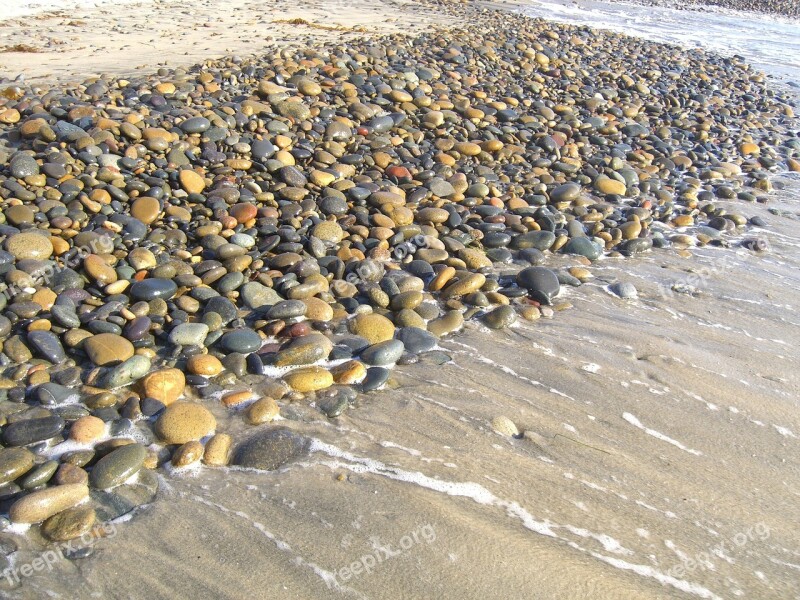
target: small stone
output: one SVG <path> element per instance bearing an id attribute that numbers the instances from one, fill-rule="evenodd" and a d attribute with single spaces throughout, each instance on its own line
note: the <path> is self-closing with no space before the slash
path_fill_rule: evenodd
<path id="1" fill-rule="evenodd" d="M 553 299 L 560 291 L 560 286 L 557 275 L 552 271 L 543 267 L 529 267 L 517 273 L 517 284 L 521 287 L 527 289 L 531 298 L 545 304 L 551 304 Z"/>
<path id="2" fill-rule="evenodd" d="M 29 231 L 11 235 L 6 242 L 6 249 L 18 260 L 32 259 L 37 260 L 45 260 L 52 256 L 54 249 L 49 236 Z"/>
<path id="3" fill-rule="evenodd" d="M 634 299 L 638 297 L 638 293 L 634 284 L 627 282 L 620 283 L 615 283 L 611 285 L 609 289 L 616 295 L 621 298 L 626 299 Z"/>
<path id="4" fill-rule="evenodd" d="M 508 417 L 502 416 L 498 416 L 493 419 L 491 425 L 494 430 L 502 435 L 513 437 L 517 437 L 521 434 L 515 424 Z"/>
<path id="5" fill-rule="evenodd" d="M 207 465 L 212 466 L 227 466 L 230 462 L 232 447 L 232 439 L 229 434 L 220 433 L 213 436 L 208 442 L 205 447 L 202 462 Z"/>
<path id="6" fill-rule="evenodd" d="M 369 347 L 361 353 L 361 360 L 365 363 L 372 366 L 385 366 L 393 364 L 401 357 L 404 350 L 404 345 L 402 341 L 396 339 L 392 339 L 377 343 Z"/>
<path id="7" fill-rule="evenodd" d="M 141 221 L 147 225 L 152 224 L 157 218 L 161 210 L 159 202 L 155 197 L 143 196 L 136 199 L 131 206 L 131 216 Z"/>
<path id="8" fill-rule="evenodd" d="M 177 448 L 173 454 L 171 460 L 172 466 L 178 468 L 187 467 L 200 461 L 204 454 L 204 446 L 198 441 L 190 441 Z"/>
<path id="9" fill-rule="evenodd" d="M 373 344 L 392 339 L 395 332 L 395 327 L 390 320 L 383 316 L 373 313 L 359 314 L 348 322 L 348 327 L 351 333 L 363 337 Z"/>
<path id="10" fill-rule="evenodd" d="M 33 468 L 35 455 L 25 448 L 13 448 L 0 448 L 0 485 L 13 481 L 28 472 Z"/>
<path id="11" fill-rule="evenodd" d="M 65 424 L 64 419 L 56 415 L 51 416 L 36 418 L 13 422 L 6 426 L 3 435 L 3 441 L 8 446 L 24 446 L 53 438 L 60 435 L 64 428 Z"/>
<path id="12" fill-rule="evenodd" d="M 105 433 L 105 422 L 95 416 L 85 415 L 74 422 L 71 427 L 69 435 L 70 439 L 81 444 L 87 444 L 95 441 L 102 437 Z"/>
<path id="13" fill-rule="evenodd" d="M 220 360 L 215 356 L 207 354 L 192 355 L 187 361 L 187 369 L 191 374 L 213 377 L 218 375 L 222 372 L 224 368 Z"/>
<path id="14" fill-rule="evenodd" d="M 179 172 L 179 179 L 181 186 L 187 193 L 194 194 L 201 194 L 205 188 L 205 179 L 199 174 L 192 170 L 184 169 Z"/>
<path id="15" fill-rule="evenodd" d="M 241 328 L 227 333 L 220 339 L 220 344 L 227 352 L 236 352 L 246 354 L 257 351 L 262 345 L 262 338 L 254 330 L 247 328 Z"/>
<path id="16" fill-rule="evenodd" d="M 279 414 L 279 407 L 276 401 L 270 397 L 265 397 L 258 400 L 249 406 L 247 412 L 247 419 L 250 424 L 256 425 L 273 421 Z"/>
<path id="17" fill-rule="evenodd" d="M 333 377 L 330 371 L 321 367 L 306 367 L 291 372 L 283 376 L 284 381 L 294 390 L 300 392 L 309 392 L 327 388 L 334 384 Z"/>
<path id="18" fill-rule="evenodd" d="M 206 337 L 209 331 L 208 325 L 201 323 L 182 323 L 170 331 L 169 339 L 172 344 L 180 346 L 203 346 Z"/>
<path id="19" fill-rule="evenodd" d="M 500 306 L 488 313 L 484 318 L 486 325 L 492 329 L 504 329 L 514 324 L 517 320 L 517 314 L 511 306 L 506 305 L 504 306 Z"/>

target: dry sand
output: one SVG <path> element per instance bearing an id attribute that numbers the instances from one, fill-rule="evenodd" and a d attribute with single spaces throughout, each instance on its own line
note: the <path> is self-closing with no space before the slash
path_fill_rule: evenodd
<path id="1" fill-rule="evenodd" d="M 223 3 L 216 0 L 151 0 L 98 8 L 86 8 L 75 11 L 48 12 L 22 18 L 3 20 L 0 8 L 0 50 L 24 45 L 39 52 L 16 52 L 0 51 L 0 77 L 13 79 L 22 74 L 27 82 L 78 81 L 105 73 L 119 75 L 134 73 L 138 70 L 153 71 L 160 67 L 190 66 L 208 59 L 231 55 L 256 55 L 270 48 L 291 45 L 309 46 L 324 41 L 381 33 L 412 32 L 438 24 L 447 24 L 448 19 L 428 8 L 407 0 L 317 0 L 300 4 L 283 0 L 229 0 Z M 283 23 L 297 18 L 305 19 L 309 25 Z"/>
<path id="2" fill-rule="evenodd" d="M 626 260 L 605 259 L 593 270 L 595 280 L 562 294 L 574 306 L 553 318 L 498 333 L 472 328 L 441 344 L 456 360 L 443 366 L 421 365 L 397 368 L 394 388 L 360 398 L 356 407 L 330 423 L 310 405 L 284 409 L 292 428 L 318 441 L 308 459 L 275 473 L 206 469 L 195 475 L 164 478 L 159 501 L 115 528 L 113 538 L 97 541 L 88 559 L 60 561 L 12 586 L 0 579 L 0 595 L 10 598 L 133 599 L 214 598 L 531 599 L 800 598 L 800 458 L 799 363 L 800 357 L 800 241 L 795 220 L 769 214 L 763 205 L 737 205 L 737 211 L 766 218 L 771 251 L 761 257 L 743 249 L 694 249 L 691 260 L 670 249 Z M 336 4 L 324 3 L 292 12 L 281 5 L 235 2 L 221 15 L 216 3 L 162 2 L 139 8 L 27 19 L 26 31 L 8 21 L 0 26 L 3 45 L 23 40 L 43 47 L 42 34 L 68 42 L 40 55 L 0 55 L 4 68 L 32 79 L 83 77 L 103 71 L 121 73 L 140 65 L 183 64 L 230 52 L 257 53 L 269 42 L 265 33 L 301 44 L 306 36 L 341 34 L 272 24 L 274 20 L 299 16 L 321 23 L 360 24 L 372 31 L 399 30 L 437 21 L 405 3 Z M 522 440 L 499 436 L 489 425 L 498 415 L 506 415 L 527 433 Z M 615 281 L 632 281 L 640 291 L 638 300 L 620 300 L 604 288 Z M 775 204 L 800 214 L 800 194 L 774 193 Z M 343 569 L 354 563 L 370 568 L 349 577 Z M 17 566 L 40 555 L 22 550 Z M 692 294 L 668 292 L 673 283 Z"/>

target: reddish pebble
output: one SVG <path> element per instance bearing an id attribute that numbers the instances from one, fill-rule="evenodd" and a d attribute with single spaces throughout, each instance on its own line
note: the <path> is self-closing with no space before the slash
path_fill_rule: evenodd
<path id="1" fill-rule="evenodd" d="M 255 218 L 257 214 L 257 208 L 255 205 L 248 203 L 237 203 L 230 210 L 230 214 L 241 224 L 245 223 L 250 220 Z"/>

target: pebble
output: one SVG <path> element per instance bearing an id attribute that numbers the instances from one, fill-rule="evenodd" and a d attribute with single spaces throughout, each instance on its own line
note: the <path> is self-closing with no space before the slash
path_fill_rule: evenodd
<path id="1" fill-rule="evenodd" d="M 541 303 L 549 305 L 558 294 L 560 290 L 560 286 L 557 275 L 551 270 L 544 267 L 528 267 L 518 273 L 516 279 L 519 286 L 525 288 L 528 292 L 531 298 Z"/>
<path id="2" fill-rule="evenodd" d="M 234 464 L 242 467 L 270 471 L 279 469 L 288 463 L 307 454 L 310 444 L 309 440 L 298 434 L 286 428 L 274 428 L 256 434 L 243 442 L 236 448 Z"/>
<path id="3" fill-rule="evenodd" d="M 176 368 L 169 368 L 156 371 L 150 373 L 141 379 L 140 383 L 144 397 L 148 397 L 157 400 L 166 406 L 170 406 L 180 398 L 184 391 L 186 386 L 186 379 L 184 373 L 180 370 Z"/>
<path id="4" fill-rule="evenodd" d="M 123 483 L 134 475 L 141 469 L 147 455 L 147 450 L 140 444 L 134 443 L 120 447 L 106 455 L 97 462 L 90 473 L 90 484 L 93 488 L 108 489 Z"/>
<path id="5" fill-rule="evenodd" d="M 216 419 L 206 408 L 199 404 L 188 402 L 176 402 L 167 407 L 155 423 L 155 432 L 159 439 L 167 444 L 183 444 L 190 441 L 196 441 L 212 433 L 216 427 Z"/>
<path id="6" fill-rule="evenodd" d="M 361 314 L 348 321 L 348 327 L 351 333 L 362 337 L 374 344 L 392 339 L 395 332 L 395 326 L 389 319 L 381 315 L 372 313 L 374 314 Z"/>
<path id="7" fill-rule="evenodd" d="M 14 523 L 32 524 L 38 523 L 74 506 L 87 499 L 89 495 L 88 486 L 81 484 L 66 484 L 34 491 L 14 502 L 9 509 L 9 518 Z"/>
<path id="8" fill-rule="evenodd" d="M 118 364 L 127 360 L 134 356 L 134 347 L 132 343 L 123 337 L 119 335 L 111 333 L 100 333 L 87 338 L 83 343 L 83 349 L 91 361 L 98 366 L 106 366 Z"/>
<path id="9" fill-rule="evenodd" d="M 86 506 L 78 506 L 73 508 L 69 508 L 46 519 L 43 523 L 41 527 L 42 534 L 49 540 L 57 542 L 63 542 L 79 538 L 90 532 L 96 523 L 96 513 L 94 508 Z"/>

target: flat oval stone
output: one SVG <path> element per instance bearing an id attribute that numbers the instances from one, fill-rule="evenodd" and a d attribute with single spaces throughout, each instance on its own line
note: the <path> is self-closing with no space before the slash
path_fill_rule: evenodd
<path id="1" fill-rule="evenodd" d="M 50 517 L 42 523 L 41 530 L 42 534 L 48 539 L 52 541 L 66 541 L 80 537 L 89 532 L 90 532 L 96 521 L 96 514 L 94 508 L 85 506 L 77 506 L 63 511 Z"/>
<path id="2" fill-rule="evenodd" d="M 9 509 L 9 517 L 12 522 L 30 524 L 37 523 L 74 506 L 85 500 L 89 495 L 88 487 L 83 484 L 64 484 L 32 492 L 16 501 Z"/>
<path id="3" fill-rule="evenodd" d="M 490 312 L 484 317 L 484 321 L 489 328 L 496 329 L 502 329 L 508 327 L 517 321 L 517 315 L 513 307 L 505 305 L 504 306 L 500 306 Z"/>
<path id="4" fill-rule="evenodd" d="M 529 267 L 517 273 L 517 285 L 528 290 L 530 296 L 541 303 L 549 305 L 560 290 L 560 286 L 557 275 L 552 271 L 544 267 Z"/>
<path id="5" fill-rule="evenodd" d="M 209 331 L 208 325 L 201 323 L 183 323 L 172 329 L 169 336 L 169 340 L 172 344 L 182 346 L 202 346 Z"/>
<path id="6" fill-rule="evenodd" d="M 29 259 L 38 260 L 44 260 L 52 256 L 54 250 L 52 244 L 48 235 L 44 235 L 31 231 L 28 231 L 20 233 L 14 234 L 9 237 L 6 242 L 6 248 L 16 259 L 21 260 Z"/>
<path id="7" fill-rule="evenodd" d="M 39 166 L 34 157 L 27 153 L 23 152 L 16 152 L 11 158 L 9 165 L 9 169 L 13 177 L 20 179 L 37 175 L 39 174 Z"/>
<path id="8" fill-rule="evenodd" d="M 262 345 L 262 339 L 257 332 L 248 328 L 242 328 L 227 333 L 223 335 L 219 342 L 222 348 L 229 352 L 236 352 L 244 354 L 257 351 Z"/>
<path id="9" fill-rule="evenodd" d="M 319 333 L 312 333 L 305 336 L 297 338 L 286 348 L 278 352 L 275 359 L 275 366 L 282 367 L 286 366 L 307 365 L 327 358 L 331 352 L 333 345 L 330 339 Z"/>
<path id="10" fill-rule="evenodd" d="M 180 370 L 176 368 L 168 368 L 155 371 L 146 375 L 141 379 L 140 384 L 144 397 L 152 398 L 168 406 L 175 402 L 184 392 L 186 385 L 186 379 L 184 373 Z"/>
<path id="11" fill-rule="evenodd" d="M 147 455 L 147 449 L 140 444 L 135 443 L 120 447 L 100 459 L 94 466 L 90 475 L 90 483 L 92 487 L 100 489 L 107 489 L 123 483 L 140 470 Z"/>
<path id="12" fill-rule="evenodd" d="M 399 329 L 396 336 L 403 344 L 406 352 L 413 354 L 417 354 L 431 350 L 436 346 L 437 340 L 431 333 L 424 329 L 416 327 L 404 327 Z"/>
<path id="13" fill-rule="evenodd" d="M 362 352 L 360 357 L 363 362 L 372 366 L 384 366 L 394 364 L 402 355 L 405 348 L 403 342 L 398 339 L 392 339 L 372 345 Z"/>
<path id="14" fill-rule="evenodd" d="M 243 467 L 269 471 L 278 469 L 290 462 L 308 453 L 310 446 L 310 440 L 285 428 L 275 428 L 260 433 L 241 443 L 235 451 L 234 464 Z"/>
<path id="15" fill-rule="evenodd" d="M 582 237 L 573 237 L 561 248 L 560 252 L 567 254 L 574 254 L 583 256 L 593 261 L 597 259 L 602 253 L 602 249 L 596 244 L 592 242 L 589 238 L 580 236 Z"/>
<path id="16" fill-rule="evenodd" d="M 34 465 L 34 454 L 25 448 L 15 447 L 0 449 L 0 485 L 13 481 L 26 473 L 32 469 Z"/>
<path id="17" fill-rule="evenodd" d="M 136 381 L 145 375 L 149 370 L 151 366 L 151 362 L 149 358 L 140 355 L 136 355 L 113 368 L 102 378 L 102 385 L 108 389 L 112 389 L 128 385 Z"/>
<path id="18" fill-rule="evenodd" d="M 166 300 L 172 298 L 177 291 L 177 285 L 171 279 L 151 278 L 134 283 L 130 288 L 131 297 L 137 300 L 149 301 L 160 298 Z"/>
<path id="19" fill-rule="evenodd" d="M 129 359 L 134 355 L 134 348 L 131 342 L 119 335 L 108 333 L 101 333 L 88 338 L 83 343 L 83 348 L 93 363 L 99 366 L 105 366 L 119 363 Z"/>
<path id="20" fill-rule="evenodd" d="M 201 133 L 207 131 L 211 125 L 210 121 L 204 117 L 192 117 L 182 122 L 179 126 L 183 131 L 190 134 L 197 133 Z"/>
<path id="21" fill-rule="evenodd" d="M 41 441 L 50 439 L 61 434 L 65 426 L 64 419 L 56 415 L 38 418 L 14 422 L 6 426 L 3 436 L 4 443 L 8 446 L 24 446 Z"/>
<path id="22" fill-rule="evenodd" d="M 27 338 L 29 343 L 40 355 L 54 364 L 58 364 L 64 362 L 67 358 L 63 347 L 58 337 L 50 331 L 37 330 L 28 333 Z"/>

